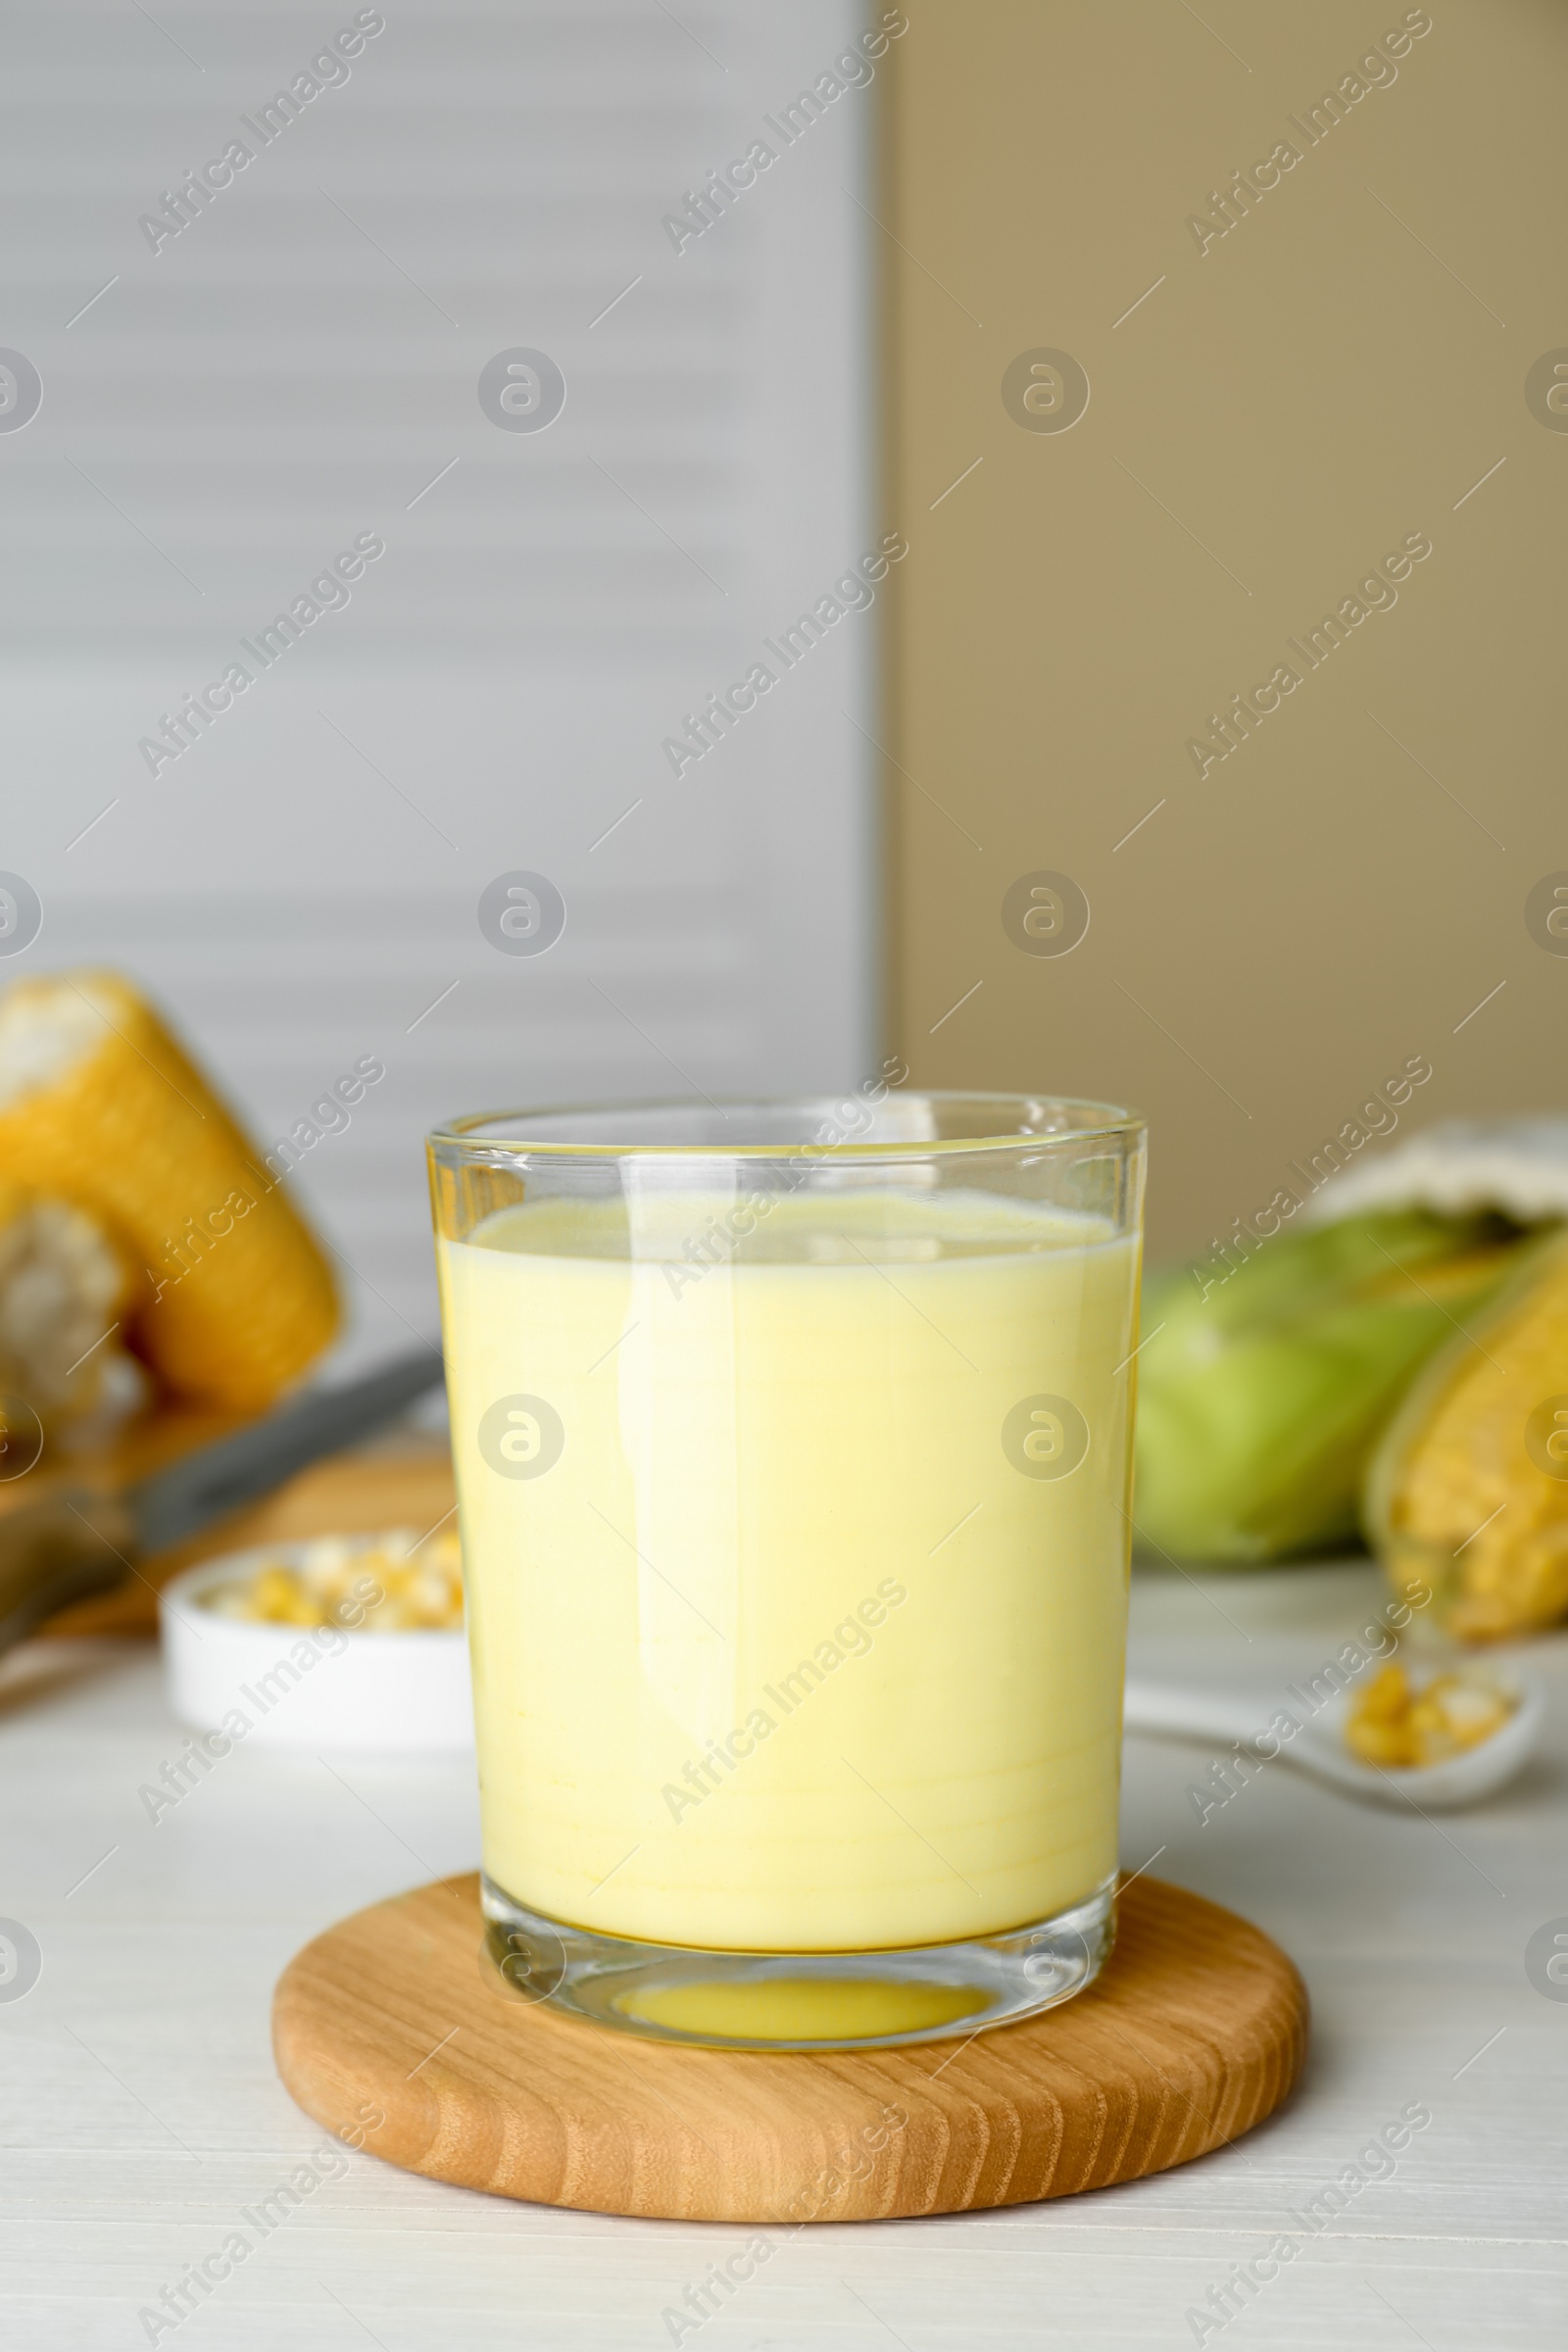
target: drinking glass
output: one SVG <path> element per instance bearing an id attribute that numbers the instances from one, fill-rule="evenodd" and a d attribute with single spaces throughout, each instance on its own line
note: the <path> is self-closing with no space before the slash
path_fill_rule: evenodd
<path id="1" fill-rule="evenodd" d="M 1042 1097 L 897 1092 L 878 1080 L 840 1100 L 641 1104 L 478 1115 L 434 1133 L 429 1152 L 477 1726 L 488 1947 L 513 1990 L 635 2034 L 727 2046 L 810 2049 L 937 2038 L 1030 2015 L 1088 1984 L 1110 1947 L 1113 1916 L 1144 1136 L 1137 1116 L 1106 1104 Z"/>

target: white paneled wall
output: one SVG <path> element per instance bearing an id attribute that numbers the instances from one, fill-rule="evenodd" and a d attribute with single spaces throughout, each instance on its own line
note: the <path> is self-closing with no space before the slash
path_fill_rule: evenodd
<path id="1" fill-rule="evenodd" d="M 388 1075 L 293 1179 L 358 1275 L 356 1355 L 434 1327 L 419 1138 L 444 1113 L 516 1102 L 844 1084 L 872 1054 L 870 776 L 876 604 L 846 612 L 712 750 L 675 774 L 662 741 L 762 652 L 882 535 L 869 481 L 871 90 L 823 81 L 863 21 L 839 0 L 704 0 L 672 14 L 653 0 L 402 4 L 268 146 L 244 123 L 367 13 L 348 6 L 47 4 L 12 8 L 0 29 L 0 163 L 10 289 L 0 338 L 39 369 L 42 408 L 0 441 L 0 622 L 6 638 L 0 859 L 41 894 L 43 932 L 2 976 L 94 958 L 122 965 L 159 994 L 266 1142 L 294 1122 L 341 1066 L 373 1052 Z M 568 907 L 562 941 L 539 958 L 499 955 L 478 928 L 480 891 L 514 868 L 547 873 Z M 480 369 L 516 348 L 546 352 L 566 379 L 565 407 L 546 431 L 502 430 L 479 404 Z M 363 533 L 385 550 L 265 671 L 246 647 Z M 759 137 L 777 155 L 726 214 L 677 250 L 663 217 Z M 176 236 L 139 223 L 235 136 L 256 152 Z M 254 679 L 174 760 L 138 747 L 234 661 Z M 818 119 L 775 129 L 800 91 L 820 84 Z"/>

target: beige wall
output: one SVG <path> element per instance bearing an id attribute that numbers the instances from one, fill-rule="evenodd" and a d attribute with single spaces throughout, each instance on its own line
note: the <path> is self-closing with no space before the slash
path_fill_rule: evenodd
<path id="1" fill-rule="evenodd" d="M 1562 680 L 1568 438 L 1530 414 L 1526 370 L 1568 338 L 1568 14 L 1553 0 L 1432 0 L 1430 29 L 1314 148 L 1291 124 L 1406 14 L 1378 0 L 1205 0 L 1201 23 L 1178 0 L 904 0 L 910 27 L 888 56 L 881 218 L 887 229 L 887 516 L 911 542 L 890 607 L 890 1041 L 930 1084 L 1038 1086 L 1135 1102 L 1152 1121 L 1152 1243 L 1180 1250 L 1269 1200 L 1287 1170 L 1411 1056 L 1433 1065 L 1403 1119 L 1568 1104 L 1568 960 L 1534 944 L 1524 916 L 1531 885 L 1568 863 Z M 1042 868 L 1071 875 L 1091 904 L 1088 935 L 1065 956 L 1025 955 L 1005 935 L 1000 906 L 1015 877 Z M 1090 406 L 1070 431 L 1027 431 L 1005 412 L 999 387 L 1016 354 L 1060 348 L 1088 371 Z M 1314 673 L 1288 647 L 1414 532 L 1433 552 Z M 1284 661 L 1303 679 L 1232 757 L 1199 776 L 1186 740 Z M 1200 252 L 1186 216 L 1283 139 L 1304 153 L 1230 233 Z"/>

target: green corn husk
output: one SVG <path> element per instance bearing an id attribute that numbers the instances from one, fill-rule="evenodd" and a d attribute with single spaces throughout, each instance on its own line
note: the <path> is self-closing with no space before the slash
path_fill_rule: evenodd
<path id="1" fill-rule="evenodd" d="M 1522 1237 L 1518 1228 L 1493 1215 L 1449 1217 L 1415 1209 L 1375 1212 L 1277 1235 L 1204 1294 L 1190 1268 L 1153 1278 L 1145 1295 L 1144 1328 L 1154 1335 L 1140 1353 L 1134 1522 L 1143 1545 L 1185 1557 L 1240 1565 L 1343 1546 L 1357 1534 L 1359 1491 L 1369 1454 L 1415 1374 L 1503 1278 Z"/>

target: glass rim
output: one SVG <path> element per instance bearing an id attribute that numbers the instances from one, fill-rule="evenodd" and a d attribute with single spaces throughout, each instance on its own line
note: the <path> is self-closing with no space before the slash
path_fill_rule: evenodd
<path id="1" fill-rule="evenodd" d="M 427 1147 L 475 1154 L 603 1160 L 649 1157 L 719 1160 L 738 1158 L 784 1160 L 805 1152 L 868 1161 L 887 1159 L 905 1161 L 1002 1150 L 1047 1152 L 1095 1141 L 1135 1141 L 1145 1134 L 1148 1122 L 1139 1111 L 1091 1098 L 1032 1093 L 889 1087 L 882 1098 L 939 1105 L 1004 1104 L 1095 1114 L 1085 1124 L 1057 1130 L 1010 1130 L 978 1135 L 822 1142 L 808 1135 L 792 1142 L 588 1142 L 481 1133 L 487 1129 L 535 1121 L 697 1112 L 704 1107 L 719 1112 L 793 1110 L 819 1117 L 824 1107 L 854 1100 L 853 1090 L 809 1095 L 637 1098 L 478 1112 L 448 1119 L 427 1132 Z"/>

